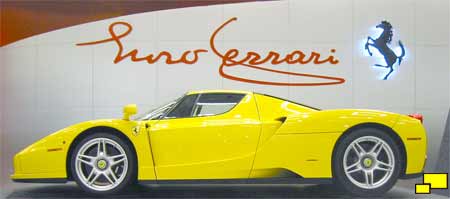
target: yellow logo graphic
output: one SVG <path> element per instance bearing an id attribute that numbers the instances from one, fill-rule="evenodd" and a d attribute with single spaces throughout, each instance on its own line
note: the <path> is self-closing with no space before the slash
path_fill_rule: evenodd
<path id="1" fill-rule="evenodd" d="M 415 193 L 418 194 L 429 194 L 431 193 L 431 189 L 448 189 L 448 173 L 424 173 L 423 176 L 423 183 L 421 184 L 416 184 L 415 189 Z"/>

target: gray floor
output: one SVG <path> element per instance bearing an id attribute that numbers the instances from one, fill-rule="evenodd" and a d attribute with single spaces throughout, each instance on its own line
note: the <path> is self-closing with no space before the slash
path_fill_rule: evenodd
<path id="1" fill-rule="evenodd" d="M 349 198 L 349 196 L 337 189 L 332 185 L 137 185 L 132 187 L 125 193 L 107 197 L 108 198 Z M 92 198 L 96 198 L 85 193 L 73 183 L 65 184 L 42 184 L 34 185 L 18 184 L 14 183 L 14 188 L 10 190 L 6 198 L 16 199 L 39 198 L 75 198 L 79 199 Z M 449 198 L 437 195 L 415 195 L 413 189 L 409 189 L 404 187 L 396 186 L 382 198 Z"/>

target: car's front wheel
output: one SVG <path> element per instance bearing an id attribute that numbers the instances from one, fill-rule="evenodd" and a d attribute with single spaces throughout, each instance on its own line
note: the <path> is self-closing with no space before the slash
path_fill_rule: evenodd
<path id="1" fill-rule="evenodd" d="M 394 140 L 388 134 L 378 129 L 370 128 L 356 130 L 345 137 L 337 145 L 333 162 L 333 170 L 335 182 L 346 190 L 352 194 L 360 196 L 375 196 L 383 194 L 392 188 L 398 179 L 402 165 L 401 157 L 399 149 Z"/>
<path id="2" fill-rule="evenodd" d="M 133 170 L 135 162 L 132 150 L 128 144 L 118 137 L 107 133 L 95 133 L 95 134 L 87 136 L 78 143 L 71 157 L 71 170 L 73 178 L 81 188 L 88 192 L 98 194 L 108 194 L 120 191 L 133 181 Z"/>

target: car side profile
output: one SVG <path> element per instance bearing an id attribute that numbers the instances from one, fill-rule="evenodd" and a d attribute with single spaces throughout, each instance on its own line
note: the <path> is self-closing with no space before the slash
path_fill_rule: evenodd
<path id="1" fill-rule="evenodd" d="M 132 119 L 130 117 L 137 113 L 136 105 L 125 105 L 123 118 L 95 120 L 79 123 L 60 130 L 28 146 L 14 157 L 14 174 L 10 177 L 17 182 L 60 182 L 75 181 L 85 191 L 97 194 L 109 194 L 121 191 L 132 183 L 211 182 L 262 183 L 306 183 L 310 184 L 333 183 L 342 187 L 351 194 L 369 196 L 381 195 L 391 189 L 399 178 L 418 177 L 423 171 L 426 160 L 426 134 L 419 114 L 407 115 L 374 110 L 348 109 L 322 110 L 280 98 L 254 92 L 227 90 L 206 90 L 188 92 L 183 96 L 160 107 Z"/>

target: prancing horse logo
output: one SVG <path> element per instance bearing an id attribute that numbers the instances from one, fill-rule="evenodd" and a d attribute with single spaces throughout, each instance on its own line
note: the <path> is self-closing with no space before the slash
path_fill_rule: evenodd
<path id="1" fill-rule="evenodd" d="M 388 45 L 391 41 L 393 35 L 392 26 L 388 21 L 383 21 L 375 27 L 380 28 L 384 30 L 378 38 L 374 39 L 372 37 L 368 36 L 365 46 L 365 48 L 368 52 L 371 57 L 372 53 L 370 50 L 370 46 L 375 48 L 383 55 L 386 65 L 376 64 L 373 66 L 378 67 L 388 68 L 389 71 L 382 80 L 386 80 L 389 76 L 394 70 L 393 66 L 398 59 L 398 65 L 400 65 L 402 60 L 405 55 L 405 50 L 403 44 L 399 39 L 399 45 L 401 49 L 401 55 L 397 56 L 395 53 Z"/>

